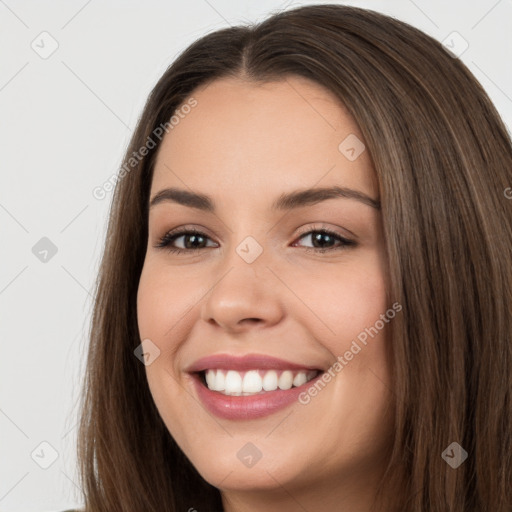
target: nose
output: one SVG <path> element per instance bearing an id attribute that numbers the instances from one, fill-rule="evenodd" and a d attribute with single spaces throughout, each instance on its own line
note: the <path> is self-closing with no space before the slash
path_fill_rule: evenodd
<path id="1" fill-rule="evenodd" d="M 284 308 L 282 302 L 282 285 L 267 265 L 268 260 L 262 255 L 250 264 L 245 261 L 235 252 L 225 262 L 224 271 L 214 280 L 211 290 L 202 302 L 201 311 L 202 320 L 231 333 L 243 332 L 248 329 L 269 327 L 280 322 L 284 314 Z"/>

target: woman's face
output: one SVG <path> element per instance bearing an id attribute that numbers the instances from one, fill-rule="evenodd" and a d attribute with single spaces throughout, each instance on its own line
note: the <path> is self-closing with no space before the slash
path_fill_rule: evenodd
<path id="1" fill-rule="evenodd" d="M 260 85 L 234 78 L 218 80 L 194 92 L 195 106 L 184 109 L 162 141 L 151 186 L 147 251 L 138 292 L 138 320 L 140 337 L 151 356 L 146 367 L 149 386 L 160 415 L 179 446 L 206 480 L 232 496 L 251 490 L 299 495 L 319 486 L 352 490 L 343 496 L 355 496 L 372 484 L 383 469 L 392 429 L 392 399 L 388 330 L 395 312 L 386 301 L 387 266 L 380 210 L 375 207 L 380 191 L 359 127 L 329 91 L 305 79 L 290 76 L 287 80 Z M 314 190 L 334 188 L 353 190 L 343 196 L 332 193 L 321 196 Z M 195 234 L 176 234 L 176 230 L 200 232 Z"/>

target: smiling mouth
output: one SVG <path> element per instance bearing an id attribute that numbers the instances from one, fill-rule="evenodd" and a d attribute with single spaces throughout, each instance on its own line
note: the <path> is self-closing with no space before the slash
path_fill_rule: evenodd
<path id="1" fill-rule="evenodd" d="M 260 395 L 274 391 L 283 391 L 302 386 L 317 377 L 321 372 L 321 370 L 290 370 L 256 369 L 243 371 L 220 369 L 209 369 L 197 373 L 202 384 L 211 391 L 228 396 L 243 396 Z"/>

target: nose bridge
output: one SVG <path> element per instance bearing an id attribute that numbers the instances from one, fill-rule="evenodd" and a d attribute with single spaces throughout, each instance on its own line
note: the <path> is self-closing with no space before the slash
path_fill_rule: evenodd
<path id="1" fill-rule="evenodd" d="M 249 267 L 256 273 L 261 276 L 267 272 L 266 265 L 270 265 L 269 256 L 269 228 L 262 222 L 253 222 L 254 218 L 260 218 L 249 213 L 261 208 L 256 205 L 253 205 L 244 209 L 238 208 L 236 212 L 232 216 L 229 223 L 230 227 L 229 243 L 230 253 L 226 255 L 226 263 L 230 269 L 233 265 L 237 268 L 245 269 Z"/>
<path id="2" fill-rule="evenodd" d="M 272 274 L 267 267 L 271 264 L 269 259 L 270 253 L 268 246 L 264 242 L 262 234 L 240 236 L 233 232 L 233 242 L 227 255 L 226 253 L 224 264 L 225 272 L 222 273 L 226 282 L 230 287 L 238 285 L 247 292 L 251 292 L 252 297 L 267 295 L 269 285 L 268 279 L 272 277 Z"/>
<path id="3" fill-rule="evenodd" d="M 244 319 L 257 319 L 266 323 L 274 323 L 280 318 L 282 310 L 278 293 L 275 287 L 278 281 L 268 267 L 272 265 L 269 260 L 270 252 L 262 239 L 265 233 L 261 230 L 255 235 L 239 235 L 233 230 L 232 235 L 233 242 L 228 253 L 225 253 L 218 276 L 203 305 L 202 314 L 204 321 L 213 321 L 226 328 L 235 329 Z"/>

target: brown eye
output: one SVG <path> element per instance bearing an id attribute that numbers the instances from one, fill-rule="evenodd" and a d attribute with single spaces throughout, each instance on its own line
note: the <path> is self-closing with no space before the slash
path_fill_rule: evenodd
<path id="1" fill-rule="evenodd" d="M 160 248 L 164 248 L 173 253 L 183 253 L 196 251 L 207 248 L 206 243 L 210 238 L 202 232 L 192 229 L 167 232 L 155 247 Z M 319 229 L 315 230 L 311 230 L 301 235 L 299 239 L 310 237 L 314 247 L 303 247 L 308 251 L 313 251 L 323 253 L 330 251 L 344 249 L 350 246 L 357 246 L 356 242 L 345 238 L 337 233 L 326 229 Z M 173 245 L 178 238 L 183 238 L 184 248 Z"/>
<path id="2" fill-rule="evenodd" d="M 203 244 L 209 237 L 200 231 L 194 230 L 182 230 L 180 231 L 170 232 L 165 234 L 160 240 L 156 247 L 161 248 L 165 248 L 171 252 L 180 253 L 197 250 L 205 248 Z M 178 238 L 184 238 L 184 248 L 175 247 L 173 244 Z"/>
<path id="3" fill-rule="evenodd" d="M 313 247 L 305 247 L 306 250 L 318 252 L 322 253 L 330 251 L 344 249 L 350 246 L 355 246 L 358 244 L 352 240 L 347 239 L 334 231 L 322 228 L 322 229 L 311 230 L 301 235 L 300 238 L 310 237 Z M 332 246 L 334 242 L 338 242 L 338 245 Z"/>

